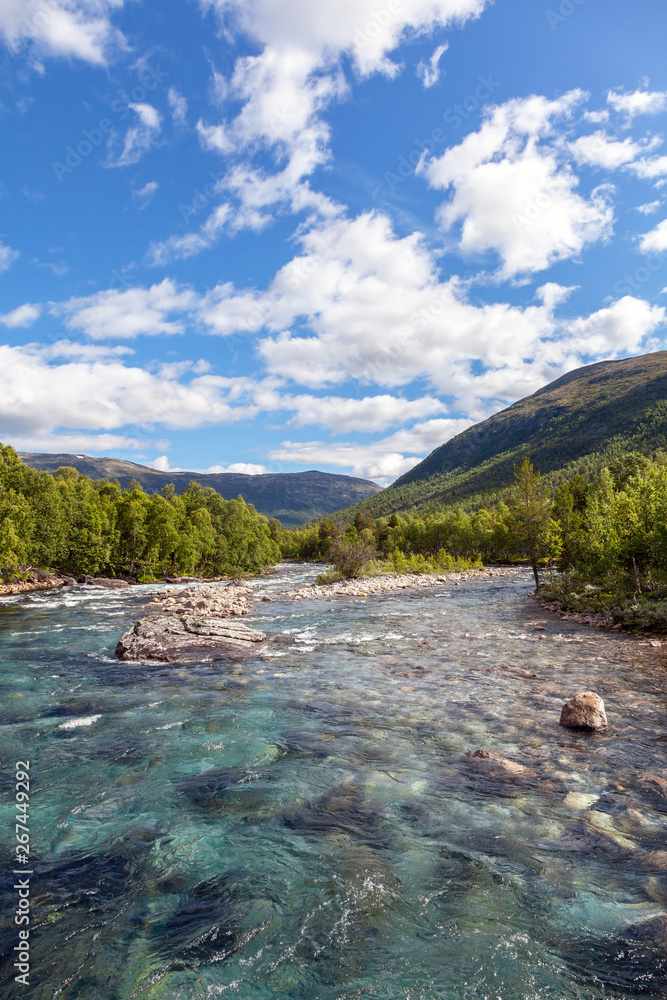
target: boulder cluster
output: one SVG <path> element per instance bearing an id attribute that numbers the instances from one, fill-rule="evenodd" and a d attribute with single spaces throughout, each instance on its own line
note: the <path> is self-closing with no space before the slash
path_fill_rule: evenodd
<path id="1" fill-rule="evenodd" d="M 252 588 L 227 584 L 193 586 L 177 594 L 169 594 L 154 601 L 148 606 L 157 609 L 133 625 L 118 642 L 115 654 L 121 660 L 155 660 L 165 662 L 199 661 L 206 658 L 225 658 L 252 653 L 267 638 L 263 632 L 249 628 L 240 622 L 229 620 L 249 613 L 251 609 L 247 596 Z"/>

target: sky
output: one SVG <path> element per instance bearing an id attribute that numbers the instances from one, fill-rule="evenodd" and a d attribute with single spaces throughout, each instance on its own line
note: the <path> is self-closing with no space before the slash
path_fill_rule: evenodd
<path id="1" fill-rule="evenodd" d="M 580 365 L 661 350 L 667 346 L 667 4 L 658 0 L 301 0 L 0 0 L 0 441 L 19 450 L 117 456 L 157 468 L 261 473 L 319 469 L 389 483 L 459 432 Z"/>

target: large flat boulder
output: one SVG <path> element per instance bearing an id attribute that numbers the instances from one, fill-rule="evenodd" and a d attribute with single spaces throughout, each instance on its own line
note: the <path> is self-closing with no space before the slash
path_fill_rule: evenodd
<path id="1" fill-rule="evenodd" d="M 122 660 L 156 660 L 166 662 L 198 661 L 203 659 L 253 654 L 267 638 L 263 632 L 249 628 L 240 622 L 216 616 L 159 613 L 149 615 L 138 622 L 126 632 L 117 644 L 115 655 Z"/>

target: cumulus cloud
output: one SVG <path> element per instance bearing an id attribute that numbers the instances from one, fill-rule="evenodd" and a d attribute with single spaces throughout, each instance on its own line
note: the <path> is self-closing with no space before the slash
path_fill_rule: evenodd
<path id="1" fill-rule="evenodd" d="M 612 231 L 613 213 L 602 188 L 586 199 L 576 192 L 579 180 L 561 153 L 553 122 L 568 118 L 587 95 L 576 89 L 553 101 L 539 96 L 513 100 L 487 111 L 481 129 L 468 135 L 458 146 L 449 148 L 442 157 L 425 162 L 420 168 L 432 187 L 451 191 L 451 197 L 439 208 L 438 219 L 445 230 L 461 223 L 459 247 L 463 253 L 497 252 L 501 261 L 499 277 L 506 278 L 542 270 L 558 261 L 578 256 L 585 246 L 608 237 Z"/>
<path id="2" fill-rule="evenodd" d="M 380 10 L 371 0 L 309 3 L 305 0 L 289 0 L 279 4 L 272 0 L 200 0 L 203 10 L 216 9 L 227 31 L 242 32 L 252 37 L 262 50 L 256 55 L 239 57 L 228 80 L 214 71 L 214 104 L 223 105 L 227 101 L 234 110 L 214 123 L 201 119 L 197 126 L 202 146 L 231 159 L 225 185 L 235 201 L 234 228 L 262 229 L 270 220 L 275 208 L 329 218 L 338 213 L 340 208 L 310 188 L 309 177 L 329 159 L 330 128 L 322 116 L 331 103 L 346 96 L 350 89 L 343 70 L 343 57 L 348 56 L 358 77 L 381 73 L 393 78 L 401 68 L 390 59 L 390 53 L 405 39 L 462 23 L 481 14 L 489 0 L 392 0 Z M 252 157 L 260 149 L 274 157 L 274 168 L 255 167 Z M 436 80 L 439 60 L 447 46 L 438 46 L 427 69 L 429 80 Z M 207 244 L 200 241 L 189 244 L 201 249 Z"/>
<path id="3" fill-rule="evenodd" d="M 439 399 L 426 396 L 413 401 L 389 395 L 368 396 L 361 399 L 339 397 L 307 395 L 283 398 L 281 407 L 297 410 L 289 424 L 296 426 L 325 426 L 337 433 L 348 433 L 361 430 L 366 434 L 382 431 L 393 425 L 408 423 L 419 418 L 436 413 L 442 413 L 446 408 Z"/>
<path id="4" fill-rule="evenodd" d="M 287 440 L 271 450 L 270 459 L 315 467 L 326 465 L 342 468 L 351 468 L 353 475 L 385 484 L 392 481 L 414 466 L 426 454 L 468 427 L 472 421 L 464 419 L 439 419 L 417 424 L 410 429 L 402 430 L 390 436 L 368 444 L 356 442 L 332 443 L 317 441 L 298 442 Z"/>
<path id="5" fill-rule="evenodd" d="M 580 356 L 612 358 L 617 357 L 621 354 L 639 352 L 645 339 L 665 323 L 666 311 L 663 307 L 651 306 L 643 300 L 630 296 L 625 296 L 609 307 L 600 310 L 584 318 L 578 318 L 568 325 L 568 346 Z"/>
<path id="6" fill-rule="evenodd" d="M 0 273 L 2 273 L 10 268 L 12 264 L 19 256 L 19 251 L 14 250 L 0 239 Z"/>
<path id="7" fill-rule="evenodd" d="M 619 140 L 599 130 L 592 135 L 582 136 L 570 144 L 570 148 L 577 163 L 592 166 L 596 166 L 611 170 L 617 169 L 636 160 L 663 143 L 659 136 L 649 140 L 634 141 L 629 137 L 623 140 Z"/>
<path id="8" fill-rule="evenodd" d="M 103 448 L 139 447 L 147 442 L 125 436 L 99 439 L 98 435 L 121 431 L 127 427 L 143 427 L 148 434 L 156 425 L 173 429 L 192 429 L 209 425 L 226 424 L 256 416 L 257 408 L 248 397 L 248 386 L 235 380 L 209 375 L 193 377 L 186 381 L 160 377 L 139 367 L 126 365 L 118 358 L 96 358 L 52 363 L 49 349 L 9 347 L 0 345 L 0 368 L 3 372 L 3 392 L 0 401 L 0 439 L 20 447 L 59 451 L 72 446 L 73 434 L 78 442 L 75 450 L 99 450 Z"/>
<path id="9" fill-rule="evenodd" d="M 637 211 L 647 216 L 655 213 L 662 206 L 663 202 L 661 200 L 657 200 L 652 202 L 643 204 L 637 207 Z"/>
<path id="10" fill-rule="evenodd" d="M 139 287 L 122 290 L 106 290 L 87 297 L 73 298 L 62 304 L 52 306 L 52 312 L 56 315 L 64 315 L 68 329 L 82 332 L 93 339 L 128 339 L 139 335 L 180 334 L 185 330 L 184 313 L 188 313 L 197 304 L 197 296 L 189 289 L 179 289 L 169 278 L 148 288 Z M 168 318 L 176 314 L 178 318 Z"/>
<path id="11" fill-rule="evenodd" d="M 367 213 L 353 220 L 340 220 L 302 236 L 302 252 L 283 267 L 265 291 L 235 289 L 230 283 L 218 286 L 199 302 L 198 317 L 203 326 L 220 335 L 260 333 L 258 349 L 270 375 L 318 391 L 353 380 L 394 389 L 418 381 L 433 388 L 436 396 L 453 397 L 452 408 L 478 419 L 506 403 L 526 395 L 592 356 L 603 358 L 623 350 L 634 351 L 638 342 L 652 331 L 661 314 L 652 311 L 648 325 L 641 300 L 631 299 L 610 314 L 618 322 L 604 344 L 599 329 L 590 327 L 591 342 L 587 350 L 583 327 L 576 332 L 554 314 L 574 289 L 549 281 L 538 290 L 536 304 L 521 308 L 501 301 L 484 305 L 472 304 L 464 285 L 457 278 L 440 279 L 435 259 L 418 234 L 398 238 L 385 215 Z M 335 401 L 329 412 L 352 413 L 359 402 Z M 322 415 L 329 404 L 309 401 L 305 413 Z M 292 425 L 300 424 L 296 395 L 290 401 L 296 412 Z M 367 406 L 382 407 L 381 396 Z M 619 319 L 632 314 L 632 322 L 622 324 Z M 263 409 L 270 405 L 258 399 Z"/>
<path id="12" fill-rule="evenodd" d="M 0 4 L 0 34 L 9 48 L 16 54 L 24 45 L 31 45 L 38 56 L 73 57 L 93 64 L 104 65 L 113 49 L 126 48 L 126 42 L 121 32 L 113 27 L 110 19 L 113 12 L 121 8 L 125 0 L 3 0 Z"/>
<path id="13" fill-rule="evenodd" d="M 108 162 L 108 166 L 119 167 L 132 165 L 138 162 L 152 146 L 161 132 L 161 115 L 152 105 L 145 103 L 132 103 L 127 106 L 136 114 L 138 121 L 128 129 L 123 140 L 123 148 L 117 156 L 110 155 Z"/>
<path id="14" fill-rule="evenodd" d="M 654 92 L 643 90 L 632 92 L 621 93 L 616 91 L 610 91 L 607 96 L 607 103 L 616 111 L 626 115 L 630 122 L 637 115 L 649 115 L 659 113 L 667 109 L 667 91 L 661 92 Z"/>
<path id="15" fill-rule="evenodd" d="M 17 308 L 0 316 L 0 323 L 9 328 L 30 327 L 40 315 L 42 306 L 30 303 L 25 303 Z"/>
<path id="16" fill-rule="evenodd" d="M 149 467 L 162 472 L 180 472 L 185 471 L 202 474 L 209 474 L 232 473 L 250 475 L 260 475 L 269 473 L 270 470 L 264 465 L 255 463 L 236 462 L 226 466 L 218 464 L 216 464 L 204 469 L 183 469 L 179 467 L 171 466 L 167 455 L 162 455 L 147 463 Z"/>
<path id="17" fill-rule="evenodd" d="M 652 180 L 663 177 L 667 174 L 667 156 L 663 156 L 648 158 L 642 158 L 629 165 L 628 169 L 642 179 Z M 655 184 L 656 188 L 662 185 Z"/>
<path id="18" fill-rule="evenodd" d="M 249 475 L 261 475 L 269 473 L 270 470 L 264 465 L 255 463 L 236 462 L 226 466 L 222 465 L 213 465 L 202 471 L 210 474 L 229 473 L 233 473 Z"/>
<path id="19" fill-rule="evenodd" d="M 661 222 L 652 230 L 642 236 L 640 240 L 640 249 L 645 253 L 661 252 L 667 250 L 667 219 Z"/>

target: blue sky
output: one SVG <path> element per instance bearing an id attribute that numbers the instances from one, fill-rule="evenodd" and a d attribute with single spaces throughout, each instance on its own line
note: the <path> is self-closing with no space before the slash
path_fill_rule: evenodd
<path id="1" fill-rule="evenodd" d="M 167 6 L 140 0 L 0 0 L 2 161 L 0 171 L 0 440 L 22 450 L 114 455 L 165 469 L 288 471 L 314 468 L 390 482 L 455 433 L 582 364 L 665 348 L 667 294 L 667 68 L 664 57 L 667 19 L 665 0 L 495 0 L 173 0 Z"/>

